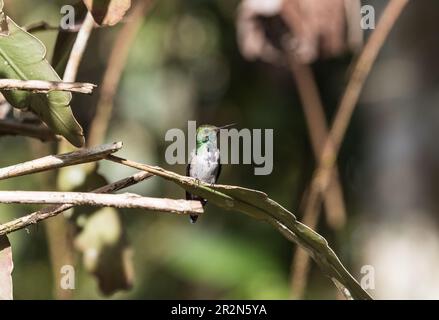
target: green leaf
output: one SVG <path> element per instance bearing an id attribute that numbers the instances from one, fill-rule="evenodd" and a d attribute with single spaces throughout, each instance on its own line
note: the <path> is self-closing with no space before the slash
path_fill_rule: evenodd
<path id="1" fill-rule="evenodd" d="M 110 26 L 114 25 L 120 21 L 124 16 L 127 11 L 131 5 L 131 0 L 82 0 L 88 9 L 91 13 L 96 23 L 100 25 L 106 25 Z"/>
<path id="2" fill-rule="evenodd" d="M 13 300 L 13 295 L 12 276 L 13 266 L 12 253 L 11 246 L 7 237 L 5 236 L 0 236 L 0 300 Z"/>
<path id="3" fill-rule="evenodd" d="M 363 290 L 358 283 L 346 269 L 342 264 L 335 253 L 329 246 L 325 238 L 296 219 L 295 215 L 270 198 L 263 192 L 237 186 L 221 185 L 212 185 L 201 182 L 195 179 L 177 174 L 158 167 L 137 164 L 132 166 L 151 173 L 173 182 L 177 184 L 186 190 L 207 200 L 211 203 L 227 210 L 239 211 L 257 219 L 263 220 L 274 226 L 289 240 L 305 248 L 321 269 L 335 284 L 346 296 L 350 296 L 355 299 L 371 299 L 367 292 Z M 109 157 L 110 160 L 116 158 L 118 157 Z"/>
<path id="4" fill-rule="evenodd" d="M 36 38 L 16 25 L 8 16 L 6 19 L 9 32 L 7 36 L 0 36 L 0 78 L 6 78 L 28 80 L 38 80 L 57 81 L 61 80 L 60 78 L 45 58 L 46 50 L 43 44 Z M 52 91 L 46 94 L 19 90 L 2 91 L 3 95 L 12 106 L 22 109 L 28 109 L 33 112 L 52 129 L 55 133 L 63 136 L 75 146 L 80 147 L 84 145 L 84 138 L 82 129 L 74 117 L 69 104 L 72 97 L 70 92 Z"/>

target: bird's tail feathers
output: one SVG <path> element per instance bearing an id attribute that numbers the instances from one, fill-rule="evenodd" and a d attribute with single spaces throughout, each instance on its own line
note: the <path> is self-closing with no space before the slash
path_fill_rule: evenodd
<path id="1" fill-rule="evenodd" d="M 196 200 L 200 201 L 203 207 L 207 204 L 207 200 L 200 197 L 196 195 L 194 195 L 188 192 L 186 192 L 186 199 L 189 200 Z M 193 224 L 197 221 L 198 217 L 198 215 L 190 215 L 190 222 Z"/>

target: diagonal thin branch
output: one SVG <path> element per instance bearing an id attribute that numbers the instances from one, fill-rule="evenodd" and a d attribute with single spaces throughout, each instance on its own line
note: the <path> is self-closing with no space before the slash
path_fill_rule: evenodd
<path id="1" fill-rule="evenodd" d="M 24 228 L 28 226 L 57 215 L 65 211 L 74 207 L 73 205 L 69 204 L 62 204 L 64 205 L 51 206 L 16 219 L 6 223 L 0 225 L 0 235 L 7 234 Z M 142 181 L 151 177 L 152 175 L 146 172 L 142 171 L 121 180 L 115 182 L 96 189 L 91 192 L 98 193 L 109 193 L 114 192 L 138 183 Z"/>
<path id="2" fill-rule="evenodd" d="M 329 182 L 330 173 L 336 161 L 337 155 L 352 115 L 367 77 L 377 56 L 391 29 L 407 4 L 409 0 L 391 0 L 385 9 L 375 31 L 373 32 L 360 55 L 356 63 L 337 112 L 334 122 L 327 140 L 324 145 L 318 168 L 316 170 L 312 181 L 309 199 L 306 211 L 311 210 L 316 210 L 318 194 L 325 190 L 328 186 Z"/>
<path id="3" fill-rule="evenodd" d="M 0 119 L 0 136 L 5 135 L 24 136 L 38 139 L 44 142 L 49 141 L 54 141 L 58 139 L 56 135 L 47 127 L 42 125 L 37 125 L 25 123 L 20 122 L 11 120 L 4 120 Z"/>
<path id="4" fill-rule="evenodd" d="M 313 151 L 317 163 L 323 148 L 324 141 L 327 139 L 328 131 L 324 108 L 313 72 L 310 66 L 296 62 L 292 54 L 288 58 L 291 71 L 295 79 L 299 95 L 301 99 Z M 323 195 L 325 207 L 326 220 L 333 229 L 339 229 L 345 224 L 346 218 L 346 213 L 341 184 L 338 178 L 338 169 L 334 166 L 331 173 L 331 180 L 327 190 Z M 301 298 L 306 287 L 307 275 L 309 267 L 309 257 L 306 251 L 298 246 L 292 259 L 291 270 L 291 296 L 294 298 Z M 307 211 L 302 218 L 302 222 L 311 228 L 315 230 L 318 222 L 318 215 L 319 211 Z M 305 201 L 307 192 L 304 194 Z"/>
<path id="5" fill-rule="evenodd" d="M 4 79 L 0 79 L 0 90 L 26 90 L 41 93 L 46 93 L 50 91 L 66 91 L 87 94 L 91 94 L 96 85 L 91 83 L 73 82 L 54 81 L 32 80 L 5 79 Z"/>
<path id="6" fill-rule="evenodd" d="M 315 171 L 311 183 L 304 216 L 308 216 L 313 218 L 312 224 L 317 221 L 321 204 L 320 194 L 323 194 L 329 186 L 331 179 L 331 173 L 336 163 L 337 156 L 354 110 L 360 96 L 363 86 L 380 50 L 383 45 L 393 26 L 409 1 L 407 0 L 391 0 L 384 10 L 375 30 L 371 35 L 360 55 L 355 65 L 347 86 L 343 95 L 331 129 L 325 143 L 318 163 L 318 167 Z M 297 259 L 302 259 L 306 253 L 298 253 Z M 307 269 L 307 262 L 300 267 L 304 270 Z"/>
<path id="7" fill-rule="evenodd" d="M 75 81 L 79 66 L 86 48 L 89 38 L 95 24 L 94 19 L 89 11 L 86 16 L 77 35 L 75 42 L 71 51 L 67 65 L 64 73 L 63 80 L 67 82 L 71 82 Z"/>
<path id="8" fill-rule="evenodd" d="M 155 167 L 151 166 L 140 163 L 127 159 L 126 159 L 111 155 L 106 156 L 106 160 L 112 161 L 116 163 L 122 164 L 139 170 L 143 170 L 152 174 L 154 174 L 154 169 L 159 169 L 159 167 L 153 168 Z M 192 181 L 196 181 L 196 179 L 191 177 L 185 177 L 186 180 Z"/>
<path id="9" fill-rule="evenodd" d="M 310 66 L 298 63 L 291 55 L 289 56 L 290 67 L 295 79 L 299 94 L 301 98 L 313 150 L 316 161 L 318 161 L 322 151 L 325 141 L 328 136 L 328 131 L 324 109 L 317 84 Z M 346 218 L 346 212 L 344 203 L 342 190 L 338 176 L 337 168 L 333 167 L 331 174 L 331 180 L 328 188 L 324 195 L 325 210 L 328 223 L 332 228 L 337 229 L 344 225 Z"/>
<path id="10" fill-rule="evenodd" d="M 76 151 L 58 155 L 52 155 L 14 165 L 3 168 L 0 168 L 0 180 L 16 177 L 59 168 L 84 163 L 98 161 L 115 152 L 122 148 L 122 142 L 114 142 L 116 143 L 102 145 L 95 147 Z"/>
<path id="11" fill-rule="evenodd" d="M 390 31 L 398 18 L 409 1 L 407 0 L 391 0 L 385 9 L 375 31 L 371 35 L 359 57 L 355 65 L 351 76 L 342 98 L 330 132 L 329 136 L 324 145 L 321 157 L 320 156 L 319 166 L 315 172 L 313 180 L 311 192 L 321 192 L 328 187 L 330 173 L 336 161 L 339 150 L 347 129 L 354 110 L 359 98 L 365 82 L 374 62 Z"/>

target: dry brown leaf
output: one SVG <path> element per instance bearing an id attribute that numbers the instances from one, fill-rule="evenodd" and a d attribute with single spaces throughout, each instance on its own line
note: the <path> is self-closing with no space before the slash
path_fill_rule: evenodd
<path id="1" fill-rule="evenodd" d="M 311 63 L 320 58 L 334 57 L 342 54 L 362 42 L 352 38 L 353 34 L 361 37 L 361 32 L 353 32 L 349 29 L 360 29 L 359 18 L 360 5 L 357 0 L 243 0 L 238 11 L 237 27 L 238 31 L 238 41 L 243 55 L 250 60 L 258 58 L 271 63 L 283 63 L 284 50 L 287 50 L 293 54 L 298 62 L 306 64 Z M 358 9 L 357 20 L 350 18 L 346 18 Z M 345 2 L 349 1 L 349 7 Z"/>
<path id="2" fill-rule="evenodd" d="M 87 8 L 91 13 L 96 23 L 102 26 L 111 26 L 116 24 L 121 21 L 127 11 L 131 5 L 131 0 L 83 0 L 83 1 Z"/>
<path id="3" fill-rule="evenodd" d="M 83 253 L 83 262 L 86 270 L 96 276 L 100 290 L 103 294 L 108 295 L 112 294 L 118 290 L 131 288 L 133 282 L 134 272 L 132 264 L 132 251 L 126 240 L 119 214 L 115 208 L 102 208 L 95 212 L 88 218 L 84 227 L 75 239 L 74 244 L 76 249 Z"/>

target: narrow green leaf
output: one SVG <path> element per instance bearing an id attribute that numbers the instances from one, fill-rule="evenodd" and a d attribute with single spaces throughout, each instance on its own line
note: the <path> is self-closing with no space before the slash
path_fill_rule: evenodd
<path id="1" fill-rule="evenodd" d="M 329 246 L 325 238 L 296 219 L 295 215 L 270 198 L 264 193 L 260 191 L 244 188 L 238 186 L 220 185 L 212 185 L 201 182 L 189 177 L 184 176 L 156 167 L 145 165 L 124 163 L 126 164 L 146 171 L 170 181 L 174 182 L 186 190 L 207 200 L 211 203 L 227 210 L 232 210 L 241 212 L 251 216 L 257 219 L 262 219 L 275 227 L 288 239 L 305 248 L 321 269 L 335 284 L 345 295 L 350 296 L 355 299 L 372 299 L 369 295 L 358 283 L 346 269 L 340 261 L 335 253 Z M 109 160 L 117 158 L 109 156 Z M 115 160 L 116 162 L 123 163 L 119 160 Z"/>
<path id="2" fill-rule="evenodd" d="M 14 21 L 7 17 L 7 22 L 9 33 L 7 36 L 0 36 L 0 78 L 6 78 L 28 80 L 38 80 L 57 81 L 61 80 L 60 78 L 45 58 L 46 50 L 43 44 L 36 38 L 16 25 Z M 11 105 L 17 108 L 30 110 L 40 117 L 55 133 L 63 136 L 75 146 L 80 147 L 84 145 L 84 138 L 81 126 L 77 122 L 73 115 L 69 104 L 72 96 L 70 92 L 53 91 L 46 94 L 17 90 L 12 91 L 1 91 Z"/>

